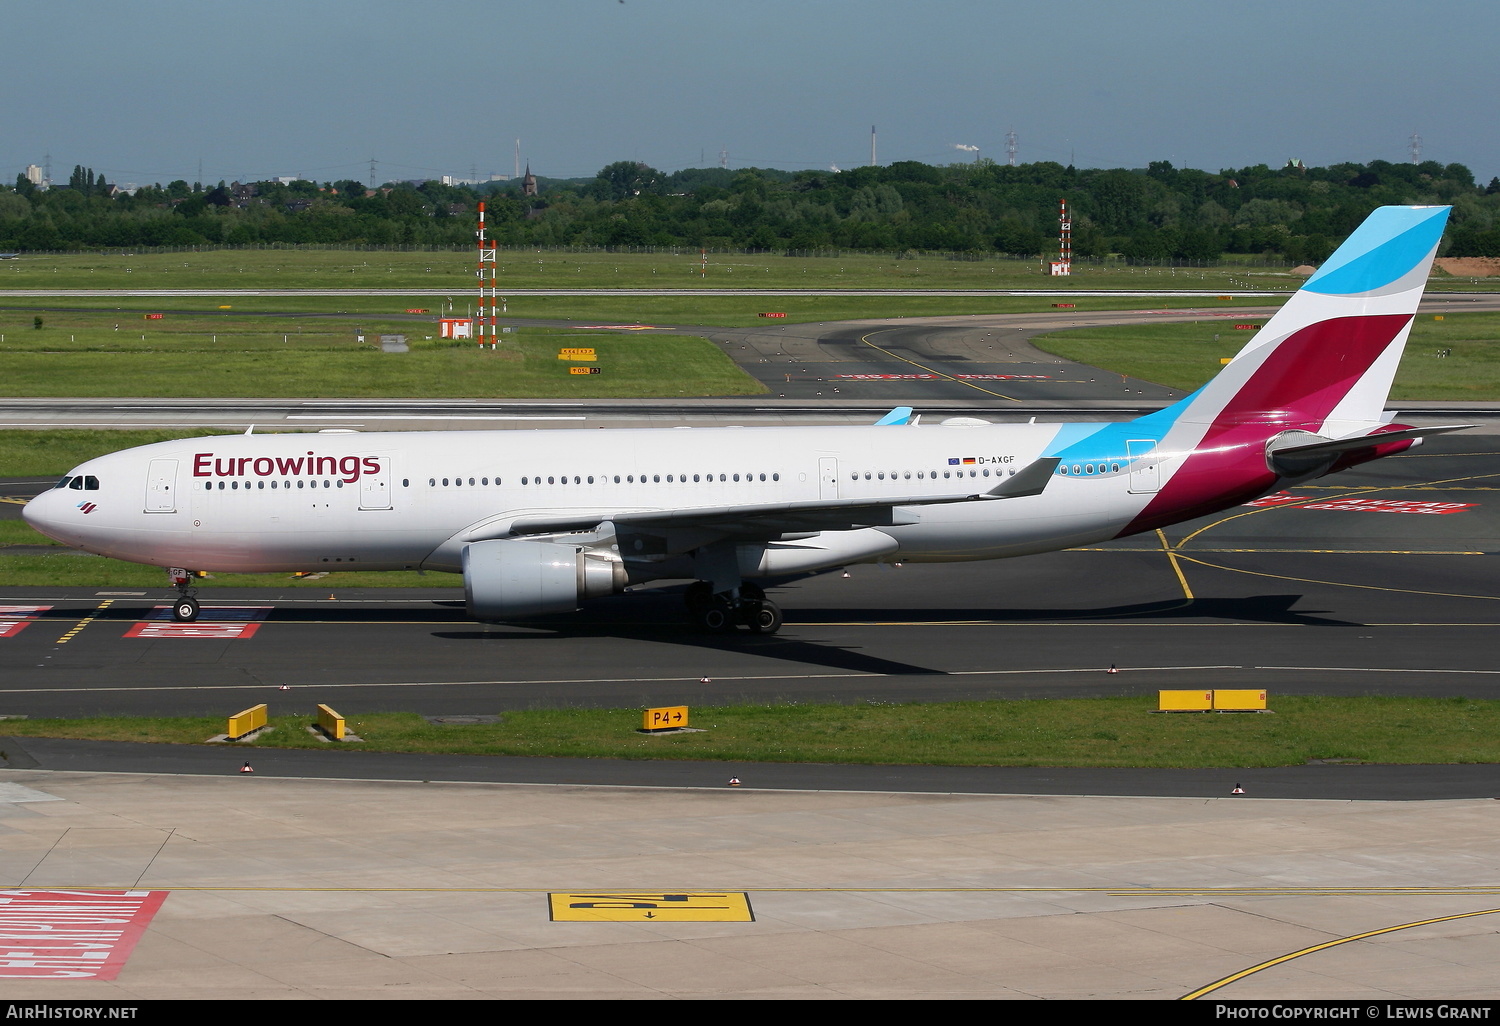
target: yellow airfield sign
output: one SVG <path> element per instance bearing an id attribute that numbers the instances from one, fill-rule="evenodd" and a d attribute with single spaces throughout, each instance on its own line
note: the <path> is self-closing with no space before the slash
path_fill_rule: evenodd
<path id="1" fill-rule="evenodd" d="M 752 922 L 754 918 L 746 892 L 724 893 L 601 892 L 597 893 L 549 893 L 550 919 L 555 922 Z"/>

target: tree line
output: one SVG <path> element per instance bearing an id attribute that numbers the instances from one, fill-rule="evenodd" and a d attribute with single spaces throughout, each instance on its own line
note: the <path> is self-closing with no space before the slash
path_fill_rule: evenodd
<path id="1" fill-rule="evenodd" d="M 589 179 L 540 179 L 537 196 L 524 196 L 519 181 L 453 187 L 436 181 L 392 183 L 371 190 L 356 180 L 191 184 L 181 180 L 124 193 L 88 168 L 76 166 L 68 184 L 41 190 L 20 175 L 13 188 L 0 186 L 0 250 L 17 251 L 272 244 L 472 246 L 477 202 L 486 201 L 489 236 L 502 246 L 677 247 L 809 252 L 832 250 L 947 252 L 1041 257 L 1056 252 L 1060 199 L 1068 202 L 1075 256 L 1210 263 L 1227 253 L 1261 255 L 1294 263 L 1318 263 L 1376 207 L 1385 204 L 1450 204 L 1454 208 L 1443 250 L 1449 256 L 1500 256 L 1500 178 L 1482 187 L 1461 164 L 1344 163 L 1320 168 L 1258 165 L 1213 173 L 1154 162 L 1144 169 L 1079 169 L 1049 161 L 1013 166 L 980 160 L 941 166 L 909 161 L 837 171 L 701 168 L 665 173 L 633 161 L 614 162 Z"/>

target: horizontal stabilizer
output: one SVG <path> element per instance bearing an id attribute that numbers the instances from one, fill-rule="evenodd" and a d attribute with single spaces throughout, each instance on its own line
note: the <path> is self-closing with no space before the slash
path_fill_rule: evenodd
<path id="1" fill-rule="evenodd" d="M 1424 427 L 1414 427 L 1365 435 L 1287 445 L 1278 445 L 1273 442 L 1268 449 L 1268 456 L 1294 455 L 1299 456 L 1324 453 L 1331 454 L 1412 439 L 1471 428 L 1475 426 L 1471 424 Z"/>

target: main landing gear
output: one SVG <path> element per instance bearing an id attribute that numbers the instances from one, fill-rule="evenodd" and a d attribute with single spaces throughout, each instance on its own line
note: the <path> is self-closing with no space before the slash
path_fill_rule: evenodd
<path id="1" fill-rule="evenodd" d="M 684 598 L 690 617 L 699 628 L 708 633 L 727 633 L 742 625 L 757 634 L 774 634 L 781 628 L 784 618 L 779 607 L 767 598 L 760 587 L 750 582 L 742 582 L 737 594 L 729 592 L 715 594 L 707 581 L 698 581 L 687 587 Z"/>
<path id="2" fill-rule="evenodd" d="M 173 605 L 172 611 L 174 622 L 193 622 L 199 617 L 200 605 L 195 596 L 197 590 L 191 587 L 192 575 L 189 571 L 179 568 L 169 568 L 168 573 L 171 582 L 178 592 L 178 596 Z"/>

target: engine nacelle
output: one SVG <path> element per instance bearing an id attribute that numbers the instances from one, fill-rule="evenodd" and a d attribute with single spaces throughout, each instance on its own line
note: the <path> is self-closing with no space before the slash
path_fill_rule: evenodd
<path id="1" fill-rule="evenodd" d="M 620 593 L 627 583 L 624 566 L 615 552 L 594 550 L 564 542 L 501 539 L 467 544 L 462 551 L 462 565 L 468 614 L 480 621 L 506 621 L 575 610 L 582 599 Z"/>

